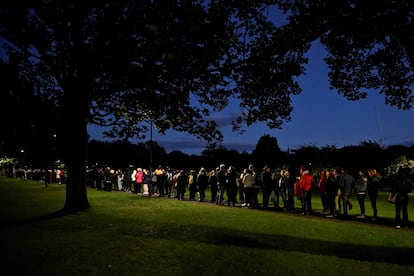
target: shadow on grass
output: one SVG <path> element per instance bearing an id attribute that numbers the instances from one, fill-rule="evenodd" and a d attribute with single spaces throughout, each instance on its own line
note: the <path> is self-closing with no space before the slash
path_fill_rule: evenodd
<path id="1" fill-rule="evenodd" d="M 54 219 L 66 216 L 72 214 L 72 213 L 67 211 L 63 209 L 62 209 L 55 212 L 39 216 L 22 219 L 17 220 L 5 221 L 1 221 L 0 224 L 0 229 L 4 229 L 17 226 L 25 225 L 37 222 L 45 221 Z"/>
<path id="2" fill-rule="evenodd" d="M 399 248 L 380 246 L 372 246 L 361 244 L 352 244 L 337 242 L 333 242 L 294 237 L 289 237 L 278 235 L 265 236 L 260 240 L 249 238 L 241 235 L 235 235 L 217 234 L 215 244 L 252 248 L 257 248 L 269 250 L 274 250 L 295 251 L 310 254 L 331 256 L 362 261 L 375 262 L 380 262 L 404 265 L 412 265 L 412 256 L 414 256 L 414 248 Z"/>
<path id="3" fill-rule="evenodd" d="M 259 235 L 256 233 L 242 231 L 234 233 L 225 228 L 211 228 L 206 232 L 206 227 L 193 225 L 188 230 L 195 235 L 182 237 L 182 241 L 190 241 L 221 246 L 231 246 L 243 248 L 270 250 L 279 250 L 297 252 L 325 256 L 335 256 L 339 258 L 343 258 L 367 262 L 378 262 L 403 265 L 413 265 L 414 247 L 409 248 L 403 247 L 372 246 L 356 242 L 351 244 L 342 242 L 318 240 L 318 239 L 307 238 L 305 232 L 303 237 L 294 237 L 276 234 L 266 235 Z M 156 238 L 170 239 L 167 233 L 170 232 L 171 228 L 177 228 L 177 225 L 163 225 L 158 231 Z M 174 239 L 181 239 L 176 235 Z M 193 233 L 201 233 L 197 235 Z"/>

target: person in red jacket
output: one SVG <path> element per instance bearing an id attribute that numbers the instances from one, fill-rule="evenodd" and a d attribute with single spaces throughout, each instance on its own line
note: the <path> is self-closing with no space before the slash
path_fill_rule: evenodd
<path id="1" fill-rule="evenodd" d="M 311 213 L 311 194 L 314 181 L 313 175 L 312 175 L 307 167 L 303 165 L 303 166 L 300 167 L 300 177 L 299 182 L 300 188 L 302 192 L 301 200 L 302 206 L 302 214 L 300 215 L 310 215 Z"/>

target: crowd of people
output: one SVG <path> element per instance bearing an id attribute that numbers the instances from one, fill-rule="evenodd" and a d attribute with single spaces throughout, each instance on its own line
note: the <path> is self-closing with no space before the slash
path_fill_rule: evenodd
<path id="1" fill-rule="evenodd" d="M 345 169 L 331 169 L 325 168 L 317 172 L 311 170 L 309 166 L 303 165 L 296 171 L 286 166 L 274 170 L 269 166 L 265 166 L 261 171 L 257 171 L 253 165 L 249 165 L 239 173 L 234 166 L 228 166 L 221 164 L 216 168 L 209 171 L 204 168 L 197 170 L 174 170 L 160 166 L 153 170 L 131 166 L 125 170 L 116 170 L 109 167 L 92 169 L 88 173 L 88 185 L 99 190 L 112 191 L 122 191 L 147 196 L 175 198 L 179 200 L 187 199 L 191 201 L 210 202 L 220 205 L 237 206 L 244 208 L 258 208 L 269 209 L 271 205 L 275 208 L 288 212 L 295 212 L 300 209 L 300 214 L 306 216 L 312 214 L 312 193 L 319 191 L 322 206 L 321 215 L 330 218 L 338 216 L 347 216 L 353 205 L 350 199 L 352 195 L 356 195 L 359 208 L 357 219 L 367 219 L 365 204 L 365 199 L 368 198 L 373 212 L 369 217 L 371 221 L 376 221 L 378 217 L 377 203 L 378 189 L 382 176 L 376 169 L 370 169 L 365 171 L 359 170 L 355 176 Z M 413 191 L 414 181 L 412 171 L 408 168 L 401 167 L 392 179 L 391 196 L 394 200 L 395 208 L 395 228 L 408 227 L 408 194 Z M 206 198 L 207 188 L 210 192 L 211 198 Z M 302 205 L 295 208 L 296 199 Z M 188 197 L 184 197 L 188 190 Z"/>

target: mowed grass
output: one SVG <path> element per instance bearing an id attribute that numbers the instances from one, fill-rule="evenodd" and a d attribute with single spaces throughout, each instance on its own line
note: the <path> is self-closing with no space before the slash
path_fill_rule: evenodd
<path id="1" fill-rule="evenodd" d="M 394 275 L 414 275 L 414 228 L 396 230 L 391 226 L 353 220 L 329 219 L 317 215 L 304 217 L 296 214 L 273 211 L 245 209 L 164 198 L 149 198 L 121 192 L 105 192 L 88 189 L 88 198 L 92 207 L 86 211 L 71 215 L 56 217 L 50 215 L 63 208 L 65 197 L 65 185 L 51 184 L 46 190 L 42 182 L 25 181 L 0 177 L 1 260 L 0 275 Z M 380 197 L 378 207 L 380 216 L 393 218 L 393 206 Z M 314 209 L 320 208 L 320 197 L 315 192 L 313 202 Z M 357 215 L 359 207 L 355 199 L 351 215 Z M 410 215 L 414 216 L 414 209 L 411 201 L 409 208 Z M 367 214 L 370 214 L 369 202 L 367 200 Z"/>

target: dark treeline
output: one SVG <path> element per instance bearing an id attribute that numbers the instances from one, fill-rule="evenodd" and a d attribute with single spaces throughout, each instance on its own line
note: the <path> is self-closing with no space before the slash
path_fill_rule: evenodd
<path id="1" fill-rule="evenodd" d="M 408 160 L 414 160 L 414 146 L 395 145 L 384 147 L 375 142 L 367 141 L 354 146 L 337 147 L 333 146 L 319 147 L 307 145 L 285 151 L 279 148 L 276 138 L 265 134 L 259 140 L 253 152 L 240 152 L 222 147 L 202 151 L 200 155 L 191 155 L 177 150 L 167 153 L 165 149 L 155 142 L 142 142 L 135 144 L 128 142 L 107 142 L 92 140 L 88 143 L 88 149 L 87 162 L 88 166 L 110 167 L 123 169 L 130 165 L 150 168 L 154 168 L 160 165 L 174 169 L 198 169 L 202 167 L 209 169 L 215 168 L 221 163 L 234 166 L 240 171 L 251 163 L 259 170 L 268 165 L 274 169 L 287 165 L 294 170 L 304 164 L 310 165 L 316 170 L 324 167 L 333 168 L 346 168 L 355 172 L 361 169 L 375 168 L 382 171 L 402 156 Z M 60 160 L 60 164 L 66 163 L 61 157 L 60 152 L 62 145 L 58 138 L 56 142 L 47 140 L 41 143 L 26 144 L 23 153 L 16 147 L 13 151 L 5 152 L 5 148 L 9 149 L 12 147 L 0 147 L 2 156 L 14 157 L 18 159 L 18 167 L 45 168 L 54 164 L 55 160 Z"/>
<path id="2" fill-rule="evenodd" d="M 292 168 L 299 168 L 301 164 L 309 164 L 316 169 L 324 167 L 337 168 L 346 168 L 352 171 L 371 168 L 382 170 L 386 168 L 400 156 L 404 156 L 408 159 L 414 159 L 414 146 L 403 146 L 399 145 L 383 147 L 374 142 L 363 142 L 356 146 L 348 146 L 337 148 L 332 146 L 320 148 L 313 146 L 303 146 L 295 150 L 283 151 L 273 145 L 275 138 L 266 135 L 261 137 L 255 149 L 250 153 L 240 153 L 234 150 L 228 150 L 222 147 L 214 150 L 205 150 L 199 155 L 189 155 L 179 151 L 166 152 L 165 149 L 154 143 L 152 149 L 152 157 L 149 143 L 134 144 L 122 142 L 107 142 L 93 141 L 89 142 L 88 159 L 88 164 L 124 168 L 130 165 L 146 167 L 155 167 L 159 165 L 166 167 L 188 169 L 196 169 L 202 167 L 210 169 L 216 167 L 221 163 L 234 166 L 239 170 L 250 164 L 254 164 L 256 168 L 260 170 L 266 165 L 276 168 L 286 165 Z"/>

